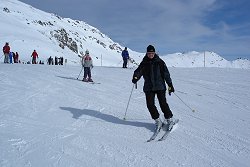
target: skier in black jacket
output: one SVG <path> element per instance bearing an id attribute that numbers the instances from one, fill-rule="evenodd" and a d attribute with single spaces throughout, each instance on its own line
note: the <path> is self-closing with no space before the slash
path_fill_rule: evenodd
<path id="1" fill-rule="evenodd" d="M 144 85 L 143 90 L 146 96 L 146 99 L 147 107 L 151 115 L 151 116 L 155 121 L 156 127 L 156 131 L 159 131 L 163 125 L 170 125 L 173 120 L 173 115 L 166 100 L 166 86 L 165 82 L 167 83 L 168 87 L 168 92 L 170 96 L 172 94 L 171 93 L 175 91 L 170 76 L 170 74 L 166 65 L 164 61 L 155 53 L 155 49 L 154 46 L 150 45 L 147 48 L 147 52 L 145 56 L 139 66 L 134 72 L 132 82 L 135 84 L 143 75 L 144 81 Z M 165 118 L 163 122 L 161 120 L 157 109 L 155 105 L 155 96 L 156 94 L 159 101 L 160 107 L 163 113 Z"/>

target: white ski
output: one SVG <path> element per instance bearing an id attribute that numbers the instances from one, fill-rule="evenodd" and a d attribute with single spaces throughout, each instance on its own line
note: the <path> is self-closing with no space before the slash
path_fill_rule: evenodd
<path id="1" fill-rule="evenodd" d="M 151 136 L 149 140 L 146 141 L 149 142 L 150 142 L 156 138 L 159 133 L 161 129 L 156 131 L 155 131 L 152 136 Z"/>
<path id="2" fill-rule="evenodd" d="M 171 125 L 169 127 L 165 128 L 164 129 L 164 124 L 162 129 L 165 131 L 165 132 L 161 138 L 159 139 L 158 140 L 158 141 L 162 141 L 165 140 L 172 130 L 175 124 L 176 125 L 179 121 L 179 119 L 175 119 Z"/>

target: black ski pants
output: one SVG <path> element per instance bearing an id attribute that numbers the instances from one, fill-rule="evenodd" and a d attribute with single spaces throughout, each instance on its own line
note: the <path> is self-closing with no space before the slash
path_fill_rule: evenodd
<path id="1" fill-rule="evenodd" d="M 88 78 L 86 77 L 91 78 L 91 71 L 90 67 L 84 67 L 84 78 Z"/>
<path id="2" fill-rule="evenodd" d="M 128 59 L 127 58 L 123 58 L 123 68 L 127 68 Z"/>
<path id="3" fill-rule="evenodd" d="M 155 105 L 155 96 L 156 94 L 160 105 L 160 107 L 161 109 L 164 114 L 164 117 L 167 119 L 172 117 L 173 115 L 166 100 L 166 91 L 164 90 L 161 90 L 157 91 L 153 91 L 145 92 L 146 98 L 147 107 L 151 115 L 152 119 L 156 119 L 159 118 L 159 113 Z"/>

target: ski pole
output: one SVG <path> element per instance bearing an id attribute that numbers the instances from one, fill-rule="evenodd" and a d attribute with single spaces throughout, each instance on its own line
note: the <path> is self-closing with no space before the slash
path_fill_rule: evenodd
<path id="1" fill-rule="evenodd" d="M 182 100 L 177 94 L 173 92 L 180 101 L 184 104 L 193 112 L 195 112 L 195 110 L 193 109 Z"/>
<path id="2" fill-rule="evenodd" d="M 133 84 L 131 92 L 129 98 L 126 109 L 125 114 L 123 120 L 126 120 L 126 115 L 130 101 L 132 94 L 135 84 Z"/>
<path id="3" fill-rule="evenodd" d="M 82 72 L 83 68 L 83 66 L 77 78 L 77 81 L 79 77 Z"/>

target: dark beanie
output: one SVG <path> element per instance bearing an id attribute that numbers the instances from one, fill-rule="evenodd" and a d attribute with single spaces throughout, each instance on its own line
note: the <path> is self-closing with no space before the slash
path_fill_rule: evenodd
<path id="1" fill-rule="evenodd" d="M 147 52 L 155 52 L 155 50 L 154 46 L 150 45 L 147 47 Z"/>

